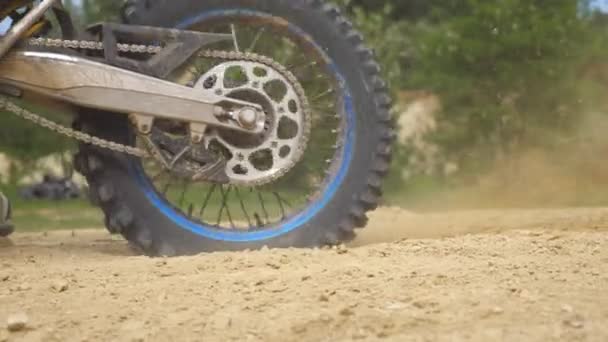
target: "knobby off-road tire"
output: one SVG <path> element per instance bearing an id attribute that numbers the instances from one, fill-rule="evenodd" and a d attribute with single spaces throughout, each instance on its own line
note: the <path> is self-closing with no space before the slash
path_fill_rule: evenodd
<path id="1" fill-rule="evenodd" d="M 185 216 L 180 218 L 167 214 L 167 210 L 151 200 L 133 172 L 134 159 L 124 155 L 101 150 L 92 146 L 82 145 L 75 159 L 76 169 L 86 176 L 90 185 L 91 197 L 103 210 L 107 227 L 113 233 L 119 233 L 146 254 L 153 256 L 171 256 L 213 251 L 255 249 L 263 247 L 308 247 L 342 243 L 354 238 L 356 228 L 364 227 L 367 222 L 366 212 L 375 209 L 380 201 L 382 180 L 389 170 L 393 137 L 390 114 L 391 102 L 385 82 L 381 79 L 380 70 L 371 50 L 365 47 L 362 37 L 336 7 L 321 0 L 157 0 L 139 0 L 126 5 L 124 16 L 126 21 L 135 24 L 166 27 L 178 27 L 186 20 L 193 24 L 207 13 L 241 10 L 252 11 L 283 19 L 309 35 L 338 68 L 352 98 L 351 153 L 349 164 L 335 192 L 322 203 L 313 203 L 318 209 L 315 215 L 284 233 L 269 233 L 268 238 L 243 238 L 231 240 L 213 238 L 184 227 Z M 122 143 L 132 142 L 132 132 L 126 116 L 106 113 L 100 115 L 88 110 L 77 121 L 76 126 L 86 132 Z"/>

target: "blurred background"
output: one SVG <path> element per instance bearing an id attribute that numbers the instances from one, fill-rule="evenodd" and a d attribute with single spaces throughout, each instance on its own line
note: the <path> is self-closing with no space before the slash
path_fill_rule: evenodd
<path id="1" fill-rule="evenodd" d="M 398 145 L 387 189 L 386 204 L 424 211 L 473 208 L 587 207 L 608 205 L 608 133 L 608 0 L 430 0 L 389 1 L 377 0 L 337 0 L 355 22 L 375 50 L 395 99 L 394 113 Z M 20 186 L 38 181 L 47 173 L 62 177 L 72 175 L 69 157 L 74 151 L 74 143 L 8 115 L 0 115 L 0 181 L 3 190 L 18 199 Z M 23 229 L 36 229 L 43 222 L 46 229 L 55 224 L 64 228 L 98 225 L 101 216 L 82 199 L 50 203 L 18 200 L 16 220 Z M 110 0 L 66 0 L 81 25 L 101 20 L 115 20 L 122 1 Z M 55 218 L 49 223 L 48 215 Z"/>

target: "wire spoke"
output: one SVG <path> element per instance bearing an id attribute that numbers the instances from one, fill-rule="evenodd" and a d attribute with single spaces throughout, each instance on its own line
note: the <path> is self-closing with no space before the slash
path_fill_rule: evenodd
<path id="1" fill-rule="evenodd" d="M 261 207 L 263 213 L 266 220 L 266 222 L 270 222 L 270 220 L 268 212 L 265 205 L 265 201 L 264 200 L 261 192 L 259 191 L 257 191 L 258 197 Z"/>
<path id="2" fill-rule="evenodd" d="M 332 87 L 324 92 L 312 98 L 310 101 L 315 101 L 320 99 L 329 95 L 332 95 L 335 91 Z"/>
<path id="3" fill-rule="evenodd" d="M 240 203 L 241 208 L 245 216 L 248 223 L 250 229 L 252 226 L 252 225 L 250 217 L 246 209 L 241 195 L 239 189 L 238 191 L 238 187 L 235 187 L 235 192 L 237 196 Z"/>
<path id="4" fill-rule="evenodd" d="M 293 207 L 292 204 L 279 194 L 277 193 L 275 193 L 278 199 L 288 207 L 291 208 Z"/>
<path id="5" fill-rule="evenodd" d="M 308 75 L 300 77 L 298 77 L 298 79 L 300 82 L 300 83 L 304 84 L 312 82 L 316 82 L 324 79 L 324 76 L 320 74 L 317 74 L 313 77 L 309 77 Z"/>
<path id="6" fill-rule="evenodd" d="M 258 213 L 256 213 L 258 212 L 254 213 L 254 217 L 256 221 L 257 227 L 260 228 L 264 226 L 264 222 L 261 219 Z"/>
<path id="7" fill-rule="evenodd" d="M 316 104 L 311 104 L 310 106 L 313 110 L 317 110 L 317 111 L 322 113 L 328 111 L 330 111 L 336 106 L 333 104 L 325 106 L 315 105 Z"/>
<path id="8" fill-rule="evenodd" d="M 204 213 L 209 203 L 210 199 L 212 195 L 215 191 L 217 187 L 217 184 L 213 183 L 211 187 L 207 192 L 205 199 L 199 213 L 199 217 L 203 220 Z"/>
<path id="9" fill-rule="evenodd" d="M 172 184 L 173 180 L 175 180 L 175 175 L 174 173 L 170 173 L 169 172 L 170 176 L 168 180 L 163 189 L 163 194 L 165 197 L 169 189 Z"/>
<path id="10" fill-rule="evenodd" d="M 287 67 L 287 69 L 293 72 L 295 70 L 312 67 L 317 65 L 318 63 L 317 61 L 313 61 L 308 63 L 302 64 L 293 64 Z"/>
<path id="11" fill-rule="evenodd" d="M 279 205 L 280 211 L 281 211 L 281 215 L 282 219 L 284 219 L 286 218 L 285 209 L 283 203 L 281 199 L 281 197 L 277 192 L 273 192 L 273 194 L 276 198 Z"/>
<path id="12" fill-rule="evenodd" d="M 262 35 L 265 33 L 266 27 L 261 27 L 257 32 L 255 37 L 254 38 L 254 39 L 247 50 L 249 52 L 253 52 Z"/>
<path id="13" fill-rule="evenodd" d="M 223 186 L 220 186 L 220 191 L 222 198 L 222 202 L 219 214 L 218 216 L 217 225 L 220 226 L 224 210 L 226 211 L 226 214 L 232 228 L 235 229 L 236 227 L 232 219 L 232 214 L 231 216 L 228 204 L 228 199 L 232 189 L 232 186 L 227 186 L 229 187 L 226 191 Z"/>
<path id="14" fill-rule="evenodd" d="M 231 24 L 230 26 L 233 39 L 234 47 L 235 51 L 240 52 L 240 49 L 238 41 L 236 28 L 234 24 Z"/>
<path id="15" fill-rule="evenodd" d="M 188 184 L 187 180 L 184 180 L 183 183 L 183 188 L 180 196 L 179 205 L 180 209 L 182 207 L 185 200 L 186 195 L 185 197 L 187 191 L 188 191 Z"/>
<path id="16" fill-rule="evenodd" d="M 192 203 L 191 202 L 188 208 L 188 212 L 187 215 L 189 219 L 192 219 L 193 216 L 194 204 Z"/>

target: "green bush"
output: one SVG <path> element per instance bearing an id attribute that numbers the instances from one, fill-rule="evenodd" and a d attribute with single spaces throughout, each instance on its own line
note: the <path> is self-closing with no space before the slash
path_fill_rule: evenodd
<path id="1" fill-rule="evenodd" d="M 427 90 L 439 96 L 443 109 L 438 115 L 439 128 L 430 139 L 440 147 L 446 159 L 457 162 L 461 169 L 459 176 L 478 173 L 498 156 L 507 154 L 523 146 L 555 146 L 575 132 L 585 112 L 591 109 L 607 108 L 597 81 L 584 75 L 587 66 L 604 62 L 608 50 L 606 17 L 585 11 L 589 1 L 557 0 L 437 0 L 396 2 L 388 1 L 342 0 L 341 4 L 346 6 L 376 52 L 394 91 L 403 90 Z M 400 147 L 394 168 L 398 170 L 407 167 L 411 148 Z"/>

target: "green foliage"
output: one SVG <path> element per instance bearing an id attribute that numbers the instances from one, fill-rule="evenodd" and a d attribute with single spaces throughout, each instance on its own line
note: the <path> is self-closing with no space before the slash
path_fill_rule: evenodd
<path id="1" fill-rule="evenodd" d="M 568 136 L 582 121 L 583 113 L 591 108 L 606 108 L 605 101 L 598 96 L 597 82 L 583 74 L 589 65 L 600 64 L 605 60 L 608 49 L 606 17 L 586 10 L 589 0 L 465 0 L 389 1 L 343 0 L 339 3 L 346 6 L 376 52 L 393 90 L 427 90 L 439 96 L 443 109 L 438 118 L 439 128 L 432 138 L 451 161 L 456 161 L 464 173 L 479 172 L 487 162 L 522 145 L 530 146 L 555 145 Z M 407 167 L 409 147 L 400 147 L 395 170 Z"/>
<path id="2" fill-rule="evenodd" d="M 19 160 L 24 163 L 24 167 L 28 167 L 32 161 L 49 154 L 64 151 L 74 146 L 69 140 L 49 131 L 36 126 L 31 123 L 27 122 L 8 113 L 0 113 L 0 152 L 8 154 L 12 158 Z M 74 15 L 77 22 L 91 22 L 103 19 L 115 19 L 118 15 L 122 0 L 108 0 L 100 1 L 84 0 L 82 3 L 82 11 L 74 5 L 75 1 L 66 1 L 66 6 L 71 9 L 71 13 Z M 61 116 L 54 116 L 53 120 L 63 120 L 63 123 L 69 126 L 69 120 Z M 45 112 L 44 108 L 37 108 L 37 112 Z"/>
<path id="3" fill-rule="evenodd" d="M 416 61 L 409 80 L 409 87 L 428 89 L 439 95 L 444 107 L 439 120 L 441 125 L 436 137 L 437 142 L 450 154 L 459 156 L 461 163 L 484 160 L 483 155 L 493 155 L 518 143 L 542 143 L 546 141 L 534 141 L 539 128 L 562 132 L 572 127 L 580 115 L 583 95 L 579 93 L 581 68 L 606 44 L 603 30 L 598 30 L 589 17 L 581 16 L 577 2 L 569 0 L 552 1 L 540 0 L 462 0 L 461 14 L 448 15 L 431 29 L 420 32 L 416 41 Z"/>
<path id="4" fill-rule="evenodd" d="M 83 0 L 82 5 L 83 21 L 89 23 L 101 21 L 115 21 L 119 19 L 120 11 L 121 7 L 125 1 L 122 0 Z"/>
<path id="5" fill-rule="evenodd" d="M 12 158 L 26 162 L 30 162 L 42 157 L 59 151 L 63 151 L 67 149 L 71 146 L 68 140 L 56 134 L 17 117 L 10 113 L 0 113 L 0 127 L 3 127 L 0 131 L 0 152 L 8 155 Z"/>

